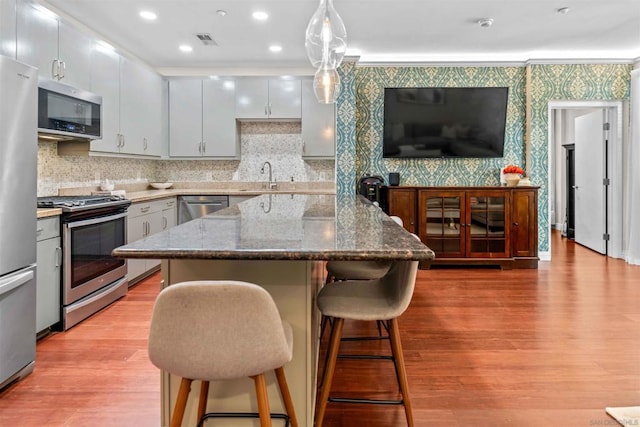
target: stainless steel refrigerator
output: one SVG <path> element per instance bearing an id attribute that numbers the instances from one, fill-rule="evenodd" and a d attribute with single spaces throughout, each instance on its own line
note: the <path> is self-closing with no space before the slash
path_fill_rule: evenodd
<path id="1" fill-rule="evenodd" d="M 34 367 L 36 340 L 35 322 L 36 304 L 36 240 L 37 144 L 37 69 L 0 55 L 0 389 L 30 373 Z"/>

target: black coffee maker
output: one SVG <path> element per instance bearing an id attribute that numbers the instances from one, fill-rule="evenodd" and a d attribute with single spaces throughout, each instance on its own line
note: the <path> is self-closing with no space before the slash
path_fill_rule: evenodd
<path id="1" fill-rule="evenodd" d="M 364 175 L 359 181 L 358 189 L 359 193 L 368 199 L 373 202 L 378 202 L 378 204 L 382 204 L 383 195 L 384 179 L 380 176 L 368 175 Z"/>

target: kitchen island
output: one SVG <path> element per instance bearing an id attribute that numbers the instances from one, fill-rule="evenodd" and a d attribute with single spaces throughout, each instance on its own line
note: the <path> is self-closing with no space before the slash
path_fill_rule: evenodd
<path id="1" fill-rule="evenodd" d="M 291 324 L 294 334 L 293 360 L 285 368 L 298 419 L 303 426 L 313 426 L 320 316 L 315 304 L 315 296 L 324 282 L 324 262 L 328 260 L 391 260 L 405 262 L 433 259 L 433 252 L 364 198 L 353 196 L 287 194 L 267 194 L 250 199 L 235 206 L 189 222 L 114 250 L 113 254 L 118 257 L 162 259 L 163 286 L 190 280 L 243 280 L 263 286 L 273 297 L 283 318 Z M 253 383 L 247 378 L 236 381 L 210 385 L 208 411 L 256 411 Z M 162 425 L 168 425 L 180 380 L 176 377 L 162 373 Z M 284 412 L 274 376 L 267 377 L 271 412 Z M 195 425 L 198 386 L 193 386 L 183 425 Z M 223 425 L 236 425 L 228 418 Z"/>

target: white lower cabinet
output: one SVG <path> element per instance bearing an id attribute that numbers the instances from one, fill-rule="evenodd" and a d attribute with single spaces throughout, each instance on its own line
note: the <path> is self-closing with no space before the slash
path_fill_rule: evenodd
<path id="1" fill-rule="evenodd" d="M 128 210 L 127 233 L 127 243 L 130 243 L 167 229 L 175 225 L 177 220 L 176 209 L 176 197 L 152 201 L 133 203 Z M 138 259 L 128 259 L 128 272 L 127 277 L 129 281 L 130 285 L 149 274 L 156 267 L 160 264 L 160 260 Z"/>
<path id="2" fill-rule="evenodd" d="M 40 332 L 54 325 L 60 321 L 61 307 L 61 267 L 62 257 L 59 216 L 39 219 L 37 223 L 37 278 L 36 309 L 36 332 Z"/>

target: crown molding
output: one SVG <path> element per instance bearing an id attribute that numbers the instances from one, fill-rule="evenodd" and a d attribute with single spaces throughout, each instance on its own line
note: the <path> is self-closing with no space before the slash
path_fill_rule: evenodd
<path id="1" fill-rule="evenodd" d="M 540 65 L 569 64 L 632 64 L 636 60 L 628 58 L 585 58 L 579 59 L 575 58 L 565 59 L 557 59 L 531 59 L 526 62 L 527 65 Z"/>

